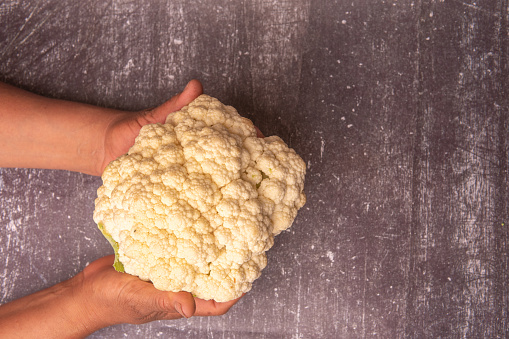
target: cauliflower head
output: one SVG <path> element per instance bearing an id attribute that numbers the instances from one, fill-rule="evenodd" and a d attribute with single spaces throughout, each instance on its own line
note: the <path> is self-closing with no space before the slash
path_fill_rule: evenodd
<path id="1" fill-rule="evenodd" d="M 98 190 L 98 196 L 95 202 L 94 220 L 113 246 L 117 257 L 114 267 L 153 283 L 157 289 L 171 291 L 187 291 L 202 299 L 213 299 L 221 303 L 237 298 L 249 290 L 267 263 L 266 252 L 274 244 L 274 236 L 290 227 L 299 209 L 305 204 L 306 198 L 303 192 L 306 167 L 300 156 L 277 136 L 257 138 L 256 129 L 250 120 L 240 116 L 233 107 L 224 105 L 216 99 L 202 94 L 187 106 L 168 116 L 165 124 L 152 124 L 143 126 L 134 144 L 127 153 L 109 164 L 102 175 L 103 184 Z"/>

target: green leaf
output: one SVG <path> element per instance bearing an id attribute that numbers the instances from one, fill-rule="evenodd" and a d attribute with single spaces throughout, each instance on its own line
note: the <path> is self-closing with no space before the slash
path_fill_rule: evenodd
<path id="1" fill-rule="evenodd" d="M 114 240 L 110 234 L 106 231 L 103 224 L 102 223 L 98 223 L 98 227 L 99 229 L 103 235 L 108 241 L 112 247 L 114 251 L 115 255 L 115 260 L 113 266 L 117 272 L 125 272 L 123 264 L 120 262 L 118 253 L 119 247 L 118 243 Z"/>

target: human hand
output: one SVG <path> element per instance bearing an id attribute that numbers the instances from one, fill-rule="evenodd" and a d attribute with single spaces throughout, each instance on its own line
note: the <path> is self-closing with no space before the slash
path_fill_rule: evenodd
<path id="1" fill-rule="evenodd" d="M 222 315 L 228 311 L 239 299 L 224 303 L 217 303 L 211 300 L 207 301 L 194 298 L 187 292 L 166 292 L 155 289 L 152 284 L 129 274 L 116 272 L 113 267 L 114 256 L 107 256 L 93 262 L 73 278 L 0 306 L 0 331 L 2 338 L 64 338 L 82 338 L 100 329 L 114 324 L 127 323 L 140 324 L 155 320 L 176 319 L 181 317 Z"/>
<path id="2" fill-rule="evenodd" d="M 189 292 L 167 292 L 158 290 L 149 282 L 142 281 L 138 277 L 115 271 L 113 267 L 114 256 L 107 256 L 93 262 L 74 278 L 77 282 L 78 291 L 77 295 L 83 307 L 83 314 L 89 318 L 84 320 L 92 327 L 101 328 L 115 324 L 126 323 L 140 324 L 156 320 L 175 319 L 183 317 L 200 316 L 212 316 L 225 314 L 239 299 L 223 303 L 195 298 Z"/>
<path id="3" fill-rule="evenodd" d="M 179 110 L 191 102 L 197 97 L 202 94 L 203 90 L 201 83 L 197 80 L 191 80 L 181 93 L 176 95 L 158 107 L 137 112 L 128 112 L 115 116 L 115 119 L 110 122 L 108 127 L 105 132 L 104 147 L 104 157 L 101 162 L 98 175 L 101 175 L 105 168 L 109 163 L 127 152 L 134 143 L 136 137 L 139 133 L 141 127 L 147 124 L 160 123 L 164 123 L 167 116 L 171 113 Z"/>
<path id="4" fill-rule="evenodd" d="M 156 108 L 137 112 L 128 112 L 80 103 L 43 97 L 0 82 L 0 102 L 6 104 L 0 106 L 0 140 L 8 140 L 0 148 L 0 167 L 62 169 L 100 176 L 111 161 L 126 153 L 132 145 L 142 126 L 151 123 L 163 123 L 168 115 L 182 108 L 201 94 L 203 90 L 200 82 L 194 79 L 186 87 L 184 91 Z"/>

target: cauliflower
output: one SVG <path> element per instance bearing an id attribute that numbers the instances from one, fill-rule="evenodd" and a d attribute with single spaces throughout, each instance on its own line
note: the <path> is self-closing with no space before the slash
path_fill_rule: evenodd
<path id="1" fill-rule="evenodd" d="M 251 289 L 253 281 L 259 277 L 267 262 L 265 252 L 274 244 L 274 236 L 290 227 L 299 209 L 305 204 L 306 198 L 303 192 L 306 167 L 304 161 L 277 136 L 257 138 L 255 128 L 250 120 L 240 116 L 233 107 L 224 105 L 216 99 L 206 95 L 202 95 L 181 110 L 168 116 L 165 124 L 144 125 L 129 152 L 109 164 L 102 175 L 103 184 L 98 190 L 98 196 L 95 202 L 94 220 L 115 249 L 116 257 L 115 268 L 153 283 L 157 289 L 171 291 L 187 291 L 202 299 L 213 299 L 219 302 L 235 299 Z"/>

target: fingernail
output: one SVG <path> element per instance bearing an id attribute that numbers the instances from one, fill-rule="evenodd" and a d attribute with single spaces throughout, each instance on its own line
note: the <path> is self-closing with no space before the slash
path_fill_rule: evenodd
<path id="1" fill-rule="evenodd" d="M 182 305 L 178 302 L 175 302 L 174 305 L 175 310 L 181 315 L 185 318 L 188 318 L 184 313 L 182 309 Z"/>

